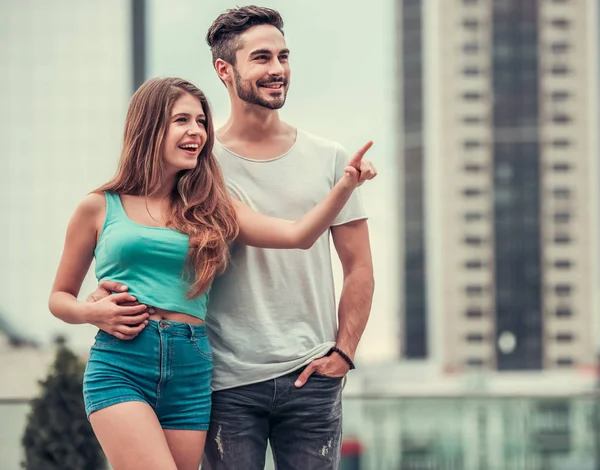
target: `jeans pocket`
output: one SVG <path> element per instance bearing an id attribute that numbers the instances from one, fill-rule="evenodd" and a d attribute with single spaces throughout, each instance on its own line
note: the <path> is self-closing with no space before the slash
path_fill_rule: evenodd
<path id="1" fill-rule="evenodd" d="M 107 348 L 119 342 L 120 339 L 102 330 L 99 330 L 95 337 L 95 341 L 93 347 L 101 349 Z"/>
<path id="2" fill-rule="evenodd" d="M 195 336 L 193 342 L 194 348 L 202 357 L 207 359 L 212 360 L 212 349 L 209 342 L 208 338 L 205 334 L 200 336 Z"/>
<path id="3" fill-rule="evenodd" d="M 320 373 L 315 371 L 312 375 L 316 377 L 327 379 L 329 379 L 333 381 L 341 381 L 343 380 L 345 376 L 331 376 Z"/>

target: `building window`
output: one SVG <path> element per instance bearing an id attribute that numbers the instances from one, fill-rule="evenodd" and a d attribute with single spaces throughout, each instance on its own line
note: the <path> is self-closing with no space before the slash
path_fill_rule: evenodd
<path id="1" fill-rule="evenodd" d="M 479 52 L 480 48 L 479 44 L 475 42 L 468 42 L 464 44 L 463 45 L 463 52 L 466 54 L 476 54 Z"/>
<path id="2" fill-rule="evenodd" d="M 571 142 L 569 139 L 563 138 L 556 138 L 558 139 L 553 139 L 551 142 L 552 147 L 559 149 L 562 149 L 567 148 L 571 146 Z"/>
<path id="3" fill-rule="evenodd" d="M 572 291 L 572 286 L 568 284 L 558 284 L 554 286 L 554 288 L 555 294 L 560 297 L 565 297 L 570 295 Z"/>
<path id="4" fill-rule="evenodd" d="M 550 45 L 550 48 L 553 54 L 564 54 L 568 52 L 570 48 L 569 44 L 565 42 L 555 42 Z"/>
<path id="5" fill-rule="evenodd" d="M 478 285 L 467 285 L 465 288 L 465 293 L 469 296 L 482 296 L 485 291 L 486 290 L 484 286 Z"/>
<path id="6" fill-rule="evenodd" d="M 466 222 L 473 222 L 483 220 L 485 217 L 483 213 L 477 212 L 468 212 L 464 214 L 464 218 Z M 471 244 L 470 243 L 466 241 L 466 238 L 465 241 L 467 244 Z"/>
<path id="7" fill-rule="evenodd" d="M 568 188 L 555 188 L 551 191 L 553 195 L 556 199 L 567 200 L 571 198 L 571 190 Z"/>
<path id="8" fill-rule="evenodd" d="M 464 240 L 467 245 L 474 246 L 479 246 L 484 244 L 486 240 L 482 237 L 476 236 L 466 236 Z"/>
<path id="9" fill-rule="evenodd" d="M 462 118 L 463 123 L 468 124 L 479 124 L 484 122 L 485 120 L 483 117 L 470 115 L 471 116 L 466 116 Z"/>
<path id="10" fill-rule="evenodd" d="M 554 91 L 550 94 L 551 96 L 552 101 L 557 102 L 563 102 L 568 100 L 570 96 L 570 93 L 566 91 L 560 90 L 556 91 Z"/>
<path id="11" fill-rule="evenodd" d="M 465 140 L 463 143 L 463 148 L 466 150 L 473 150 L 479 148 L 480 148 L 484 145 L 481 141 L 473 140 Z"/>
<path id="12" fill-rule="evenodd" d="M 475 343 L 480 343 L 484 341 L 485 340 L 485 336 L 483 334 L 479 333 L 469 333 L 466 335 L 466 339 L 468 342 Z"/>
<path id="13" fill-rule="evenodd" d="M 571 333 L 565 332 L 560 332 L 556 334 L 556 341 L 559 342 L 572 342 L 575 336 Z"/>
<path id="14" fill-rule="evenodd" d="M 465 18 L 462 23 L 464 28 L 470 30 L 477 30 L 479 26 L 479 22 L 478 19 L 474 18 Z"/>
<path id="15" fill-rule="evenodd" d="M 572 120 L 570 116 L 564 113 L 558 113 L 553 115 L 551 119 L 553 123 L 558 124 L 564 124 L 568 123 Z"/>
<path id="16" fill-rule="evenodd" d="M 484 365 L 485 361 L 481 358 L 478 358 L 473 357 L 466 359 L 466 364 L 469 366 L 479 367 Z"/>
<path id="17" fill-rule="evenodd" d="M 467 77 L 477 76 L 483 73 L 483 72 L 479 67 L 473 66 L 467 66 L 463 68 L 463 75 Z"/>
<path id="18" fill-rule="evenodd" d="M 487 191 L 482 189 L 476 188 L 467 188 L 463 190 L 463 196 L 468 197 L 476 197 L 481 196 L 487 193 Z"/>
<path id="19" fill-rule="evenodd" d="M 484 267 L 486 263 L 482 260 L 478 260 L 474 259 L 475 260 L 467 260 L 465 263 L 465 268 L 470 269 L 480 269 Z"/>
<path id="20" fill-rule="evenodd" d="M 569 367 L 574 365 L 574 361 L 572 358 L 568 357 L 560 357 L 562 358 L 558 358 L 556 362 L 558 366 L 563 367 Z"/>
<path id="21" fill-rule="evenodd" d="M 464 100 L 469 101 L 475 101 L 483 99 L 484 95 L 482 93 L 478 92 L 465 92 L 463 95 Z"/>
<path id="22" fill-rule="evenodd" d="M 557 317 L 564 318 L 570 317 L 574 314 L 573 313 L 570 307 L 564 306 L 558 306 L 555 313 Z"/>
<path id="23" fill-rule="evenodd" d="M 466 312 L 467 319 L 468 318 L 481 318 L 485 315 L 484 314 L 482 309 L 478 307 L 469 307 Z"/>
<path id="24" fill-rule="evenodd" d="M 556 172 L 566 172 L 570 171 L 572 167 L 569 163 L 561 162 L 557 162 L 552 165 L 552 170 Z"/>
<path id="25" fill-rule="evenodd" d="M 565 65 L 558 65 L 558 64 L 551 67 L 550 72 L 553 75 L 559 76 L 563 76 L 568 74 L 570 73 L 570 69 Z"/>
<path id="26" fill-rule="evenodd" d="M 559 234 L 554 237 L 554 243 L 560 245 L 570 244 L 572 240 L 570 236 L 565 234 Z"/>
<path id="27" fill-rule="evenodd" d="M 487 168 L 485 165 L 473 163 L 469 163 L 464 165 L 464 168 L 465 172 L 470 173 L 478 173 L 487 170 Z"/>
<path id="28" fill-rule="evenodd" d="M 573 266 L 571 260 L 565 259 L 558 259 L 554 261 L 554 267 L 557 269 L 569 269 Z"/>
<path id="29" fill-rule="evenodd" d="M 554 213 L 553 217 L 555 223 L 566 223 L 570 222 L 571 218 L 571 214 L 566 212 L 556 212 L 558 213 Z"/>
<path id="30" fill-rule="evenodd" d="M 557 18 L 550 21 L 550 24 L 554 27 L 558 29 L 562 29 L 564 30 L 569 28 L 570 26 L 570 21 L 564 18 Z"/>

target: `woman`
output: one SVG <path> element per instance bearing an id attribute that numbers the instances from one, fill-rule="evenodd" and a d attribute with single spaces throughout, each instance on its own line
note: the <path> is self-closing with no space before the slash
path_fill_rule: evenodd
<path id="1" fill-rule="evenodd" d="M 214 132 L 209 105 L 203 93 L 189 82 L 175 78 L 148 80 L 133 96 L 126 119 L 123 149 L 117 174 L 112 180 L 87 196 L 77 208 L 68 227 L 65 246 L 49 301 L 50 310 L 57 317 L 69 323 L 92 323 L 124 308 L 117 305 L 132 294 L 142 305 L 127 307 L 129 330 L 136 338 L 126 341 L 122 333 L 109 334 L 101 328 L 92 347 L 84 379 L 84 396 L 88 417 L 113 469 L 197 470 L 201 460 L 210 411 L 211 352 L 204 326 L 209 287 L 214 277 L 226 267 L 229 244 L 234 241 L 267 248 L 308 248 L 327 229 L 356 187 L 375 174 L 355 170 L 371 143 L 366 144 L 351 161 L 344 176 L 321 203 L 295 223 L 263 216 L 243 204 L 229 198 L 218 166 L 212 154 Z M 76 299 L 93 257 L 98 280 L 109 279 L 129 286 L 129 293 L 114 294 L 95 303 L 82 303 Z M 144 311 L 151 307 L 154 313 L 150 318 Z"/>

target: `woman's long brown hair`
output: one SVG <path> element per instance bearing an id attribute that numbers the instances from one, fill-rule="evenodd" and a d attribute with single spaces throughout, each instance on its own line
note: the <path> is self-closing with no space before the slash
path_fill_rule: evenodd
<path id="1" fill-rule="evenodd" d="M 207 290 L 214 277 L 225 269 L 228 259 L 228 245 L 238 234 L 235 212 L 227 192 L 220 168 L 212 152 L 214 141 L 214 131 L 210 107 L 204 93 L 188 81 L 178 78 L 155 78 L 147 81 L 137 90 L 131 100 L 126 119 L 123 146 L 116 177 L 96 190 L 136 196 L 151 196 L 158 190 L 164 173 L 163 142 L 167 133 L 174 103 L 186 92 L 201 101 L 206 118 L 207 141 L 200 152 L 195 169 L 181 171 L 177 177 L 177 183 L 170 196 L 170 213 L 166 225 L 188 235 L 190 240 L 186 264 L 194 276 L 187 298 L 195 298 Z"/>

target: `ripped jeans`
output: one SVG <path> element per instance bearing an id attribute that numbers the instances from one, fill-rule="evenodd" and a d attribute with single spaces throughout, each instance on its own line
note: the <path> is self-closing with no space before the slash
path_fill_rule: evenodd
<path id="1" fill-rule="evenodd" d="M 202 470 L 264 470 L 267 442 L 269 440 L 272 450 L 276 470 L 339 470 L 342 418 L 341 395 L 342 379 L 313 374 L 302 388 L 295 388 L 294 382 L 304 368 L 284 376 L 259 383 L 213 392 L 211 420 L 206 441 Z"/>

